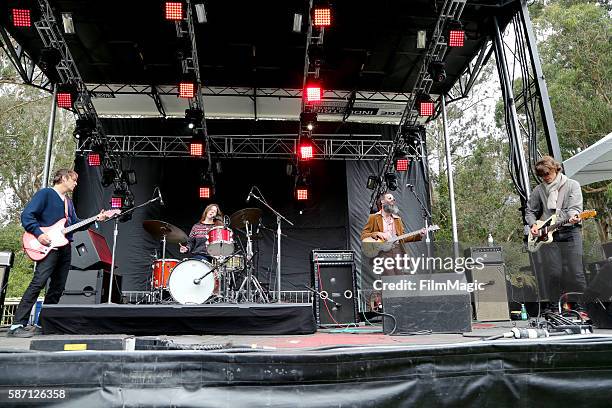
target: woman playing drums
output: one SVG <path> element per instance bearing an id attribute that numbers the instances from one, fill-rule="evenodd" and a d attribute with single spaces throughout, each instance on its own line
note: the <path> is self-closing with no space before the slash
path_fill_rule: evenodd
<path id="1" fill-rule="evenodd" d="M 199 222 L 193 225 L 186 245 L 180 244 L 180 252 L 182 253 L 191 252 L 193 258 L 203 260 L 212 261 L 212 257 L 209 253 L 207 248 L 208 242 L 208 235 L 211 230 L 218 226 L 223 226 L 222 218 L 223 216 L 218 205 L 216 204 L 209 204 L 205 209 Z"/>

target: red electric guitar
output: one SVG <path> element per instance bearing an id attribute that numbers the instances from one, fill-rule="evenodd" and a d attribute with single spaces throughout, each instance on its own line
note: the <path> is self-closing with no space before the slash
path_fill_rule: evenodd
<path id="1" fill-rule="evenodd" d="M 39 261 L 45 258 L 51 250 L 67 245 L 70 242 L 66 239 L 65 235 L 90 223 L 96 220 L 99 214 L 67 227 L 65 227 L 66 219 L 62 218 L 53 225 L 46 227 L 41 227 L 41 229 L 49 238 L 51 242 L 48 246 L 41 244 L 35 236 L 28 232 L 23 233 L 22 242 L 24 250 L 30 259 L 34 261 Z M 119 209 L 104 211 L 104 215 L 111 217 L 121 213 Z"/>

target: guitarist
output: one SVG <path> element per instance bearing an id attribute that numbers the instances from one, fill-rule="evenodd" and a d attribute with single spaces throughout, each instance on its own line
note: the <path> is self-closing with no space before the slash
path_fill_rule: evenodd
<path id="1" fill-rule="evenodd" d="M 539 236 L 539 231 L 536 225 L 537 220 L 545 220 L 554 214 L 562 220 L 568 220 L 565 224 L 553 232 L 553 242 L 542 247 L 546 265 L 545 272 L 549 301 L 555 306 L 559 300 L 561 295 L 570 291 L 583 292 L 586 287 L 586 282 L 583 267 L 583 251 L 580 219 L 578 215 L 583 210 L 583 199 L 580 185 L 577 181 L 570 179 L 561 172 L 561 165 L 552 156 L 543 156 L 535 165 L 536 173 L 543 181 L 532 192 L 525 211 L 525 221 L 530 227 L 530 233 L 534 236 Z"/>
<path id="2" fill-rule="evenodd" d="M 372 238 L 386 241 L 405 233 L 403 221 L 399 215 L 399 209 L 392 193 L 385 193 L 378 198 L 377 202 L 379 211 L 369 216 L 368 220 L 361 233 L 361 240 L 368 238 Z M 402 244 L 406 242 L 420 241 L 425 232 L 424 228 L 419 235 L 399 241 L 397 245 L 393 247 L 391 251 L 384 253 L 385 257 L 394 257 L 397 255 L 403 256 L 405 252 Z M 404 273 L 396 268 L 392 270 L 385 271 L 385 275 L 393 274 L 398 275 Z"/>
<path id="3" fill-rule="evenodd" d="M 53 188 L 44 188 L 36 192 L 21 214 L 21 222 L 25 230 L 36 236 L 39 242 L 44 245 L 50 245 L 49 236 L 42 232 L 41 228 L 52 225 L 63 218 L 67 219 L 67 226 L 72 225 L 80 221 L 75 212 L 74 206 L 67 193 L 72 193 L 77 184 L 78 175 L 75 171 L 67 169 L 60 169 L 53 175 Z M 7 333 L 8 337 L 30 337 L 35 333 L 25 329 L 33 306 L 46 282 L 50 279 L 49 287 L 44 300 L 44 304 L 57 304 L 63 293 L 71 262 L 71 245 L 69 244 L 50 252 L 44 259 L 37 263 L 32 280 L 22 297 L 14 316 L 13 324 Z M 103 221 L 108 217 L 102 211 L 97 217 L 96 221 Z M 72 242 L 72 234 L 67 234 L 66 238 Z"/>

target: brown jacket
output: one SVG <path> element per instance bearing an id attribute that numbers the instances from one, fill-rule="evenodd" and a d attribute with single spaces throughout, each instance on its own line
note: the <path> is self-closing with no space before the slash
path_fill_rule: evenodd
<path id="1" fill-rule="evenodd" d="M 384 232 L 382 213 L 370 214 L 367 222 L 362 231 L 361 236 L 361 240 L 371 237 L 373 233 L 378 232 Z M 405 233 L 404 226 L 401 218 L 398 217 L 394 218 L 395 229 L 397 236 L 399 236 Z M 402 243 L 420 241 L 422 237 L 418 234 L 415 236 L 401 240 Z"/>

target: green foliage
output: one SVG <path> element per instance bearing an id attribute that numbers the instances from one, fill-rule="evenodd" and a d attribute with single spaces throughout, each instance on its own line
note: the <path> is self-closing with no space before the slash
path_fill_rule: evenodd
<path id="1" fill-rule="evenodd" d="M 23 230 L 20 224 L 16 223 L 12 223 L 0 229 L 0 248 L 3 250 L 13 251 L 15 255 L 14 265 L 10 272 L 7 293 L 7 297 L 19 297 L 24 293 L 32 277 L 33 263 L 25 254 L 21 247 L 21 237 Z"/>

